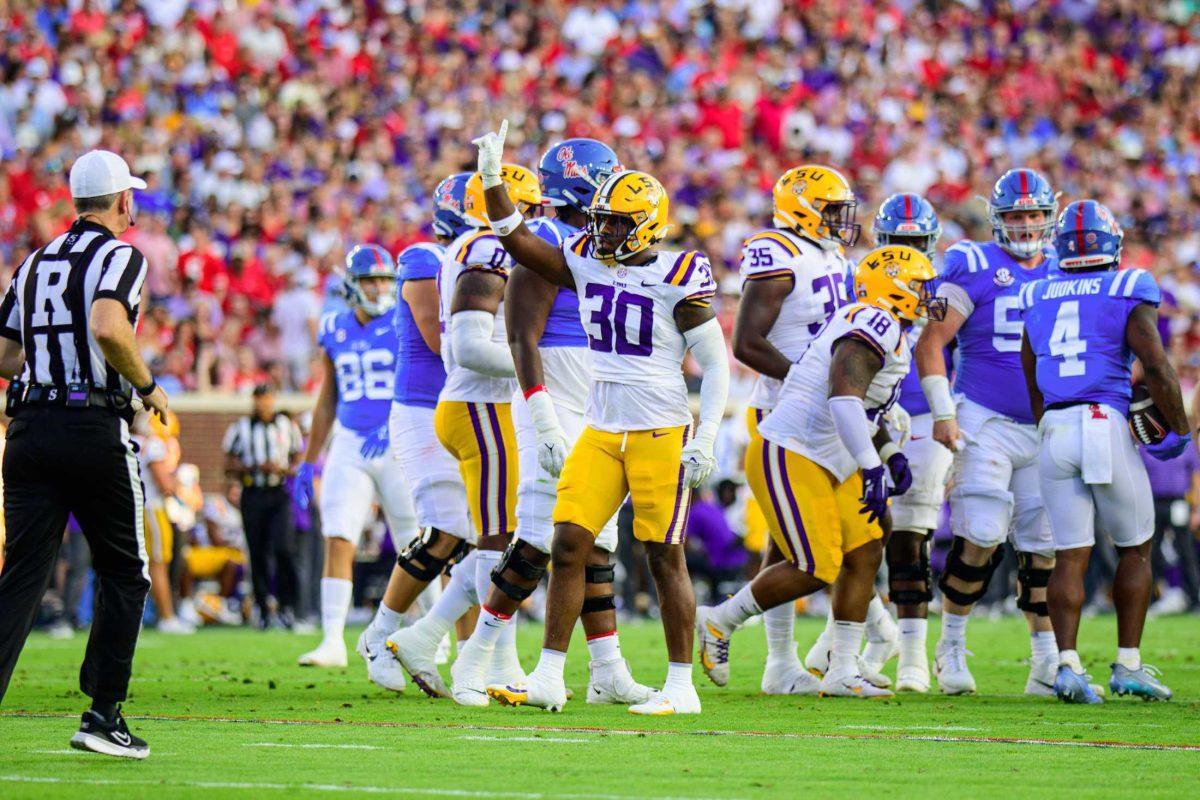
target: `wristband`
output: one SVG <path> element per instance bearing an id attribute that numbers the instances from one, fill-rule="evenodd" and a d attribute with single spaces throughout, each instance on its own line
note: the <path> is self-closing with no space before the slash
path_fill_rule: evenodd
<path id="1" fill-rule="evenodd" d="M 492 231 L 500 237 L 505 237 L 513 233 L 523 222 L 523 217 L 519 211 L 515 211 L 503 219 L 492 222 L 491 225 Z"/>
<path id="2" fill-rule="evenodd" d="M 144 397 L 148 396 L 156 390 L 158 386 L 156 381 L 152 376 L 151 382 L 147 385 L 143 387 L 134 387 L 139 396 Z"/>
<path id="3" fill-rule="evenodd" d="M 481 172 L 480 174 L 482 186 L 485 190 L 502 184 L 502 180 L 499 172 L 493 174 Z"/>
<path id="4" fill-rule="evenodd" d="M 539 384 L 533 387 L 532 387 L 524 392 L 524 398 L 527 400 L 536 393 L 545 391 L 548 392 L 548 387 L 544 384 Z"/>
<path id="5" fill-rule="evenodd" d="M 885 463 L 894 455 L 901 453 L 901 448 L 894 442 L 889 441 L 878 451 L 880 459 Z"/>
<path id="6" fill-rule="evenodd" d="M 935 421 L 954 419 L 956 415 L 956 407 L 950 391 L 948 378 L 944 375 L 928 375 L 921 378 L 920 383 L 923 392 L 930 406 L 931 412 Z"/>

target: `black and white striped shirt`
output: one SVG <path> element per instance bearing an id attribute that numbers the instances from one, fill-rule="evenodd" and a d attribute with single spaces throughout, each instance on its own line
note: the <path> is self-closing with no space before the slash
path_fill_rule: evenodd
<path id="1" fill-rule="evenodd" d="M 22 377 L 27 383 L 65 387 L 73 382 L 130 396 L 131 386 L 106 360 L 90 329 L 89 320 L 92 303 L 99 298 L 114 298 L 126 308 L 131 324 L 136 328 L 147 267 L 144 257 L 136 248 L 115 238 L 105 226 L 78 218 L 67 231 L 33 253 L 19 266 L 0 306 L 0 335 L 22 344 L 26 360 Z"/>
<path id="2" fill-rule="evenodd" d="M 244 484 L 262 487 L 276 487 L 282 485 L 284 479 L 282 474 L 269 474 L 261 470 L 262 465 L 271 464 L 280 472 L 286 472 L 294 455 L 302 453 L 302 437 L 297 424 L 287 414 L 277 413 L 270 421 L 264 421 L 253 415 L 244 417 L 231 424 L 226 432 L 223 443 L 223 452 L 239 461 L 246 472 Z"/>

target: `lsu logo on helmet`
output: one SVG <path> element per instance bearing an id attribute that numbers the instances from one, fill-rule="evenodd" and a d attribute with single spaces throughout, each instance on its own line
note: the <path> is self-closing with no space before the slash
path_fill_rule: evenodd
<path id="1" fill-rule="evenodd" d="M 665 237 L 669 229 L 668 219 L 669 203 L 665 189 L 657 179 L 647 173 L 639 171 L 621 171 L 610 176 L 595 194 L 588 212 L 589 221 L 588 230 L 595 240 L 594 255 L 603 262 L 613 264 L 623 261 L 636 254 L 647 250 Z M 620 219 L 629 227 L 625 237 L 608 252 L 603 235 L 608 224 L 619 224 Z"/>
<path id="2" fill-rule="evenodd" d="M 932 298 L 929 283 L 937 276 L 931 260 L 923 253 L 911 247 L 898 245 L 886 245 L 869 252 L 859 263 L 854 282 L 855 295 L 858 300 L 887 310 L 899 318 L 912 322 L 921 317 L 940 321 L 944 318 L 947 305 L 945 298 Z"/>
<path id="3" fill-rule="evenodd" d="M 524 214 L 528 208 L 542 204 L 542 194 L 537 178 L 532 171 L 525 167 L 513 164 L 502 164 L 499 177 L 506 188 L 509 198 L 518 211 Z M 463 202 L 463 217 L 472 227 L 483 228 L 490 224 L 487 217 L 482 178 L 477 171 L 468 180 Z"/>
<path id="4" fill-rule="evenodd" d="M 804 165 L 787 170 L 777 181 L 773 190 L 774 210 L 773 222 L 777 227 L 792 230 L 816 242 L 827 240 L 849 247 L 857 243 L 862 227 L 856 223 L 857 200 L 844 176 L 836 170 L 822 165 Z"/>

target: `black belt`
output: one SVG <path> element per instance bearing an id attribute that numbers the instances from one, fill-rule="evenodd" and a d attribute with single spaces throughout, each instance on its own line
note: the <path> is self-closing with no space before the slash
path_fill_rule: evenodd
<path id="1" fill-rule="evenodd" d="M 91 407 L 96 408 L 103 408 L 123 413 L 130 408 L 130 398 L 118 392 L 92 388 L 72 390 L 58 386 L 34 384 L 29 386 L 20 400 L 20 404 L 36 406 L 57 406 L 75 408 Z"/>
<path id="2" fill-rule="evenodd" d="M 1045 411 L 1055 410 L 1059 410 L 1082 405 L 1092 405 L 1094 401 L 1082 400 L 1074 400 L 1070 401 L 1059 401 L 1045 406 Z"/>

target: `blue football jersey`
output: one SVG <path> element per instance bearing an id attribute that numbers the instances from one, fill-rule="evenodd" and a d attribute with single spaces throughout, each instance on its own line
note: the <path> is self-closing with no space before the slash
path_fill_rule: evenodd
<path id="1" fill-rule="evenodd" d="M 562 287 L 556 296 L 548 316 L 544 330 L 539 342 L 539 347 L 588 347 L 588 339 L 580 320 L 578 294 L 574 289 Z M 528 221 L 529 228 L 560 250 L 566 239 L 578 233 L 578 229 L 555 218 L 538 218 Z"/>
<path id="2" fill-rule="evenodd" d="M 338 394 L 337 420 L 343 427 L 360 432 L 370 431 L 386 423 L 393 391 L 397 345 L 397 338 L 392 315 L 384 314 L 371 319 L 364 325 L 360 324 L 352 311 L 323 316 L 319 324 L 318 344 L 327 353 L 335 368 Z"/>
<path id="3" fill-rule="evenodd" d="M 1024 286 L 1020 296 L 1021 308 L 1030 345 L 1037 357 L 1037 383 L 1046 404 L 1085 402 L 1104 403 L 1124 414 L 1128 413 L 1131 390 L 1131 366 L 1133 355 L 1124 336 L 1130 311 L 1140 303 L 1160 304 L 1161 292 L 1152 275 L 1140 269 L 1094 273 L 1062 273 L 1054 280 L 1038 281 Z"/>
<path id="4" fill-rule="evenodd" d="M 957 334 L 960 359 L 954 383 L 955 390 L 977 404 L 1022 423 L 1032 424 L 1033 420 L 1026 393 L 1018 389 L 1024 386 L 1020 352 L 1023 323 L 1018 307 L 1020 290 L 1023 286 L 1057 272 L 1057 255 L 1051 247 L 1043 250 L 1043 261 L 1037 268 L 1024 269 L 995 242 L 975 242 L 964 239 L 946 250 L 943 270 L 938 279 L 938 284 L 954 284 L 967 293 L 974 307 Z"/>
<path id="5" fill-rule="evenodd" d="M 395 370 L 393 399 L 400 404 L 434 408 L 446 379 L 446 374 L 440 354 L 431 350 L 423 338 L 408 304 L 403 297 L 402 288 L 405 281 L 436 280 L 445 248 L 435 243 L 422 242 L 408 246 L 398 257 L 398 296 L 393 315 L 398 345 Z"/>

